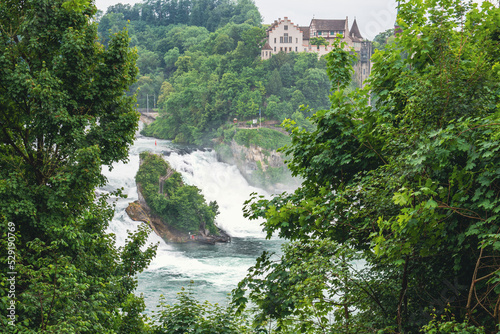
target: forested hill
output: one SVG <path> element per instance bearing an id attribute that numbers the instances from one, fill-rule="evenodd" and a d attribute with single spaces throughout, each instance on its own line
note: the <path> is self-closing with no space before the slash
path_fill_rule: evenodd
<path id="1" fill-rule="evenodd" d="M 142 22 L 146 25 L 151 26 L 165 26 L 179 24 L 204 27 L 213 32 L 219 28 L 230 22 L 237 23 L 242 23 L 250 20 L 255 24 L 261 23 L 261 15 L 252 0 L 240 0 L 236 1 L 226 0 L 146 0 L 133 6 L 127 4 L 119 4 L 108 7 L 106 14 L 100 22 L 102 31 L 106 31 L 111 28 L 117 23 L 121 21 Z"/>
<path id="2" fill-rule="evenodd" d="M 305 117 L 310 115 L 312 111 L 300 111 L 299 106 L 303 104 L 315 109 L 328 108 L 330 85 L 326 72 L 326 62 L 313 54 L 298 53 L 280 54 L 267 61 L 260 61 L 260 48 L 265 36 L 265 31 L 259 11 L 252 0 L 223 1 L 203 0 L 183 1 L 149 0 L 133 6 L 119 4 L 108 8 L 106 14 L 100 18 L 99 31 L 102 40 L 106 44 L 110 35 L 128 26 L 132 46 L 137 47 L 138 55 L 137 63 L 140 71 L 137 82 L 130 88 L 130 94 L 136 93 L 139 108 L 158 108 L 162 117 L 145 130 L 148 135 L 175 140 L 182 143 L 206 143 L 217 134 L 217 130 L 234 119 L 247 120 L 258 117 L 260 110 L 263 117 L 280 121 L 286 118 L 294 118 L 298 123 L 307 125 Z"/>

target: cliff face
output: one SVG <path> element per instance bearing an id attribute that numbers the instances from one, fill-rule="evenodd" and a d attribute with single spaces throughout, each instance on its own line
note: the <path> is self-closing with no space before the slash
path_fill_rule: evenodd
<path id="1" fill-rule="evenodd" d="M 145 202 L 139 200 L 132 203 L 130 203 L 126 209 L 127 214 L 132 220 L 145 222 L 152 228 L 155 233 L 168 243 L 183 243 L 190 242 L 215 244 L 217 242 L 225 243 L 230 241 L 230 237 L 223 230 L 219 230 L 220 235 L 216 236 L 208 234 L 206 235 L 195 235 L 179 231 L 165 223 L 159 216 L 153 214 Z M 143 196 L 138 188 L 139 197 Z"/>
<path id="2" fill-rule="evenodd" d="M 127 214 L 132 220 L 137 221 L 142 221 L 148 224 L 153 229 L 155 233 L 167 242 L 185 242 L 188 238 L 182 234 L 172 230 L 166 225 L 162 222 L 161 218 L 151 214 L 148 206 L 143 206 L 140 201 L 136 201 L 130 204 L 126 209 Z"/>
<path id="3" fill-rule="evenodd" d="M 254 145 L 245 146 L 239 144 L 234 139 L 228 144 L 222 143 L 216 147 L 217 155 L 219 160 L 226 163 L 236 165 L 240 172 L 250 184 L 261 187 L 269 191 L 276 191 L 294 189 L 298 184 L 298 180 L 291 177 L 291 174 L 284 162 L 284 156 L 275 150 L 270 150 Z"/>
<path id="4" fill-rule="evenodd" d="M 281 168 L 286 167 L 280 153 L 275 150 L 267 150 L 262 148 L 262 147 L 251 145 L 247 147 L 238 144 L 233 140 L 230 145 L 232 154 L 235 159 L 235 164 L 241 169 L 248 169 L 248 175 L 252 174 L 252 172 L 260 168 L 265 172 L 270 168 Z"/>

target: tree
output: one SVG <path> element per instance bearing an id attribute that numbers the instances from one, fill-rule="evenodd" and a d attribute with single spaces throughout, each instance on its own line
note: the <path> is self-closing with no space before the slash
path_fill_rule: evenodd
<path id="1" fill-rule="evenodd" d="M 151 51 L 145 49 L 139 48 L 138 49 L 138 54 L 137 65 L 139 68 L 141 74 L 151 73 L 155 71 L 159 66 L 160 64 L 160 60 L 157 54 Z"/>
<path id="2" fill-rule="evenodd" d="M 292 69 L 289 63 L 285 63 L 279 70 L 280 77 L 283 85 L 283 87 L 289 88 L 290 87 L 294 84 L 292 73 Z"/>
<path id="3" fill-rule="evenodd" d="M 214 42 L 213 53 L 220 54 L 222 55 L 226 53 L 231 51 L 233 48 L 234 43 L 233 39 L 228 36 L 227 34 L 222 33 L 217 35 Z"/>
<path id="4" fill-rule="evenodd" d="M 314 37 L 310 39 L 310 43 L 311 45 L 315 45 L 319 47 L 321 45 L 329 46 L 329 42 L 323 37 Z"/>
<path id="5" fill-rule="evenodd" d="M 277 262 L 264 253 L 234 294 L 235 303 L 245 304 L 244 289 L 250 289 L 250 299 L 260 307 L 260 321 L 277 318 L 280 328 L 296 329 L 305 326 L 316 332 L 406 332 L 429 331 L 451 332 L 455 329 L 494 332 L 499 324 L 499 250 L 500 175 L 496 166 L 500 164 L 499 109 L 500 99 L 498 25 L 499 9 L 488 2 L 478 5 L 449 0 L 427 1 L 408 0 L 401 4 L 399 22 L 403 32 L 386 50 L 375 54 L 370 87 L 348 93 L 350 55 L 341 46 L 328 55 L 328 74 L 334 86 L 331 109 L 316 112 L 311 118 L 317 128 L 313 131 L 302 130 L 289 123 L 293 143 L 283 151 L 290 156 L 289 167 L 293 174 L 304 177 L 303 185 L 293 193 L 280 195 L 270 200 L 254 197 L 246 206 L 246 216 L 266 218 L 264 227 L 270 237 L 274 232 L 294 242 L 284 248 L 282 257 Z M 375 95 L 375 106 L 368 106 L 368 90 Z M 271 300 L 278 290 L 283 293 L 278 304 Z M 335 322 L 330 323 L 324 314 L 335 313 Z M 443 322 L 431 321 L 433 313 L 442 316 Z M 311 286 L 302 283 L 310 277 L 317 277 Z M 316 254 L 320 246 L 325 250 Z"/>
<path id="6" fill-rule="evenodd" d="M 122 30 L 128 24 L 124 17 L 123 13 L 116 13 L 112 12 L 107 14 L 103 16 L 99 22 L 99 34 L 103 44 L 106 45 L 109 41 L 109 36 Z"/>
<path id="7" fill-rule="evenodd" d="M 373 41 L 373 44 L 374 50 L 381 50 L 385 49 L 386 44 L 394 42 L 395 38 L 395 32 L 393 28 L 387 30 L 376 35 Z"/>
<path id="8" fill-rule="evenodd" d="M 175 68 L 175 63 L 178 59 L 180 55 L 179 48 L 175 47 L 166 52 L 164 58 L 165 66 L 165 70 L 168 72 L 173 72 Z"/>
<path id="9" fill-rule="evenodd" d="M 297 54 L 297 58 L 295 63 L 293 67 L 294 72 L 298 75 L 305 73 L 308 69 L 316 67 L 316 66 L 318 62 L 318 58 L 316 54 L 312 53 L 311 53 L 302 52 Z"/>
<path id="10" fill-rule="evenodd" d="M 281 77 L 279 72 L 276 68 L 271 74 L 268 83 L 266 91 L 270 94 L 273 95 L 280 95 L 281 89 L 282 91 L 282 84 Z"/>
<path id="11" fill-rule="evenodd" d="M 316 68 L 312 68 L 307 70 L 306 71 L 303 77 L 297 81 L 297 87 L 302 93 L 309 105 L 313 108 L 318 109 L 327 107 L 329 103 L 328 99 L 329 91 L 331 87 L 331 83 L 329 82 L 327 74 L 323 70 Z"/>
<path id="12" fill-rule="evenodd" d="M 202 304 L 194 298 L 193 293 L 188 289 L 187 291 L 183 289 L 177 297 L 178 301 L 175 305 L 168 305 L 164 299 L 160 299 L 160 310 L 154 314 L 155 324 L 152 329 L 154 334 L 168 334 L 201 333 L 207 334 L 242 333 L 255 333 L 255 331 L 251 331 L 248 321 L 242 316 L 235 316 L 234 311 L 231 307 L 222 307 L 217 304 L 213 305 L 207 302 Z"/>
<path id="13" fill-rule="evenodd" d="M 122 249 L 115 249 L 113 236 L 105 233 L 114 208 L 106 202 L 109 196 L 96 196 L 95 188 L 106 183 L 100 166 L 126 160 L 137 127 L 138 115 L 133 108 L 134 98 L 124 95 L 137 75 L 136 54 L 128 46 L 128 34 L 124 29 L 111 36 L 106 48 L 97 41 L 97 26 L 91 19 L 97 10 L 90 1 L 30 0 L 26 1 L 1 1 L 0 6 L 0 201 L 0 223 L 4 236 L 0 244 L 2 255 L 15 248 L 16 291 L 14 299 L 8 296 L 4 284 L 0 292 L 0 304 L 3 310 L 14 300 L 16 309 L 16 323 L 9 325 L 4 311 L 0 316 L 2 332 L 75 332 L 88 333 L 125 331 L 125 321 L 137 313 L 135 332 L 143 327 L 141 312 L 145 307 L 142 299 L 132 295 L 136 285 L 135 274 L 146 267 L 155 252 L 154 246 L 143 249 L 150 228 L 141 227 L 137 233 L 130 233 L 128 241 Z M 7 257 L 2 256 L 1 282 L 6 282 Z M 15 233 L 15 242 L 8 245 L 6 232 Z"/>

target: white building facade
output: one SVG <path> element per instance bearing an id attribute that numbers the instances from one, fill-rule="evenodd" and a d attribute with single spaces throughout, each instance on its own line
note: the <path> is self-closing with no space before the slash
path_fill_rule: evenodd
<path id="1" fill-rule="evenodd" d="M 267 41 L 261 51 L 261 59 L 269 59 L 275 54 L 282 52 L 288 53 L 293 52 L 312 52 L 317 53 L 319 57 L 323 56 L 333 49 L 332 45 L 335 40 L 340 38 L 345 42 L 348 49 L 353 48 L 358 55 L 358 62 L 354 65 L 355 73 L 354 78 L 360 87 L 362 86 L 365 79 L 369 76 L 371 69 L 370 59 L 372 51 L 372 46 L 370 41 L 364 40 L 359 31 L 356 20 L 355 19 L 352 26 L 349 30 L 348 19 L 312 19 L 310 25 L 306 27 L 301 27 L 293 23 L 287 16 L 274 21 L 267 30 Z M 328 45 L 310 45 L 311 38 L 322 37 L 328 42 Z"/>

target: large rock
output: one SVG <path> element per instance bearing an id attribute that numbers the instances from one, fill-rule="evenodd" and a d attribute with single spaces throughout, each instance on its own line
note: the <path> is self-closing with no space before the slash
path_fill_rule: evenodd
<path id="1" fill-rule="evenodd" d="M 152 214 L 151 213 L 148 207 L 141 205 L 140 201 L 136 201 L 130 204 L 126 209 L 127 214 L 132 220 L 137 221 L 141 221 L 145 222 L 150 225 L 154 232 L 167 242 L 186 242 L 186 236 L 181 233 L 175 231 L 171 228 L 164 224 L 160 218 Z"/>
<path id="2" fill-rule="evenodd" d="M 189 242 L 214 244 L 218 242 L 221 243 L 230 242 L 230 236 L 226 234 L 223 230 L 219 230 L 220 236 L 208 235 L 192 235 L 181 232 L 164 223 L 161 218 L 151 213 L 148 207 L 142 206 L 139 200 L 129 204 L 129 205 L 126 209 L 127 214 L 132 220 L 145 222 L 153 229 L 155 233 L 168 243 L 184 243 Z"/>

